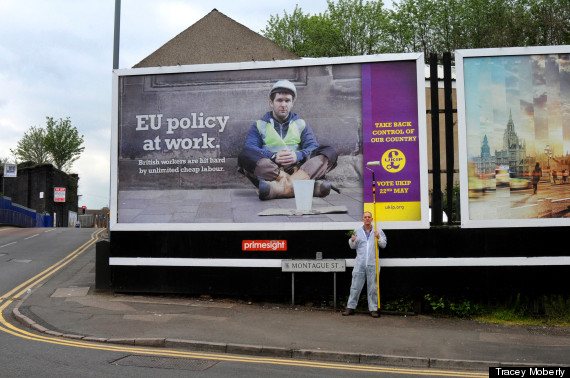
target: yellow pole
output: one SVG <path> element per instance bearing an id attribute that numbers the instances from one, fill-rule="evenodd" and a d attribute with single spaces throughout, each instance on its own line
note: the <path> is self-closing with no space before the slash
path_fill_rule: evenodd
<path id="1" fill-rule="evenodd" d="M 378 240 L 375 235 L 375 248 L 376 268 L 377 290 L 378 309 L 380 309 L 381 305 L 380 304 L 380 299 L 379 276 L 379 261 Z M 376 232 L 378 228 L 377 227 L 376 212 L 375 199 L 375 188 L 374 173 L 373 176 L 373 211 L 374 227 L 374 231 Z"/>
<path id="2" fill-rule="evenodd" d="M 376 184 L 375 177 L 375 173 L 374 169 L 370 168 L 371 167 L 379 166 L 381 162 L 377 161 L 370 161 L 366 163 L 366 168 L 371 171 L 372 175 L 373 202 L 373 209 L 372 214 L 374 222 L 374 230 L 376 233 L 377 229 L 376 210 L 376 189 L 375 191 Z M 378 244 L 378 240 L 375 235 L 375 249 L 376 267 L 377 289 L 378 309 L 380 309 L 380 299 L 379 276 L 379 267 Z"/>

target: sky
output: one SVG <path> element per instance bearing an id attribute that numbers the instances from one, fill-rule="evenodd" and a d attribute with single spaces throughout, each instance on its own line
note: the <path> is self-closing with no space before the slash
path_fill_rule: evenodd
<path id="1" fill-rule="evenodd" d="M 538 161 L 546 165 L 544 150 L 548 146 L 555 157 L 560 157 L 570 152 L 570 123 L 565 121 L 570 113 L 570 66 L 567 54 L 467 58 L 464 62 L 467 105 L 468 152 L 471 158 L 481 155 L 481 141 L 487 136 L 492 156 L 498 150 L 503 150 L 503 137 L 510 116 L 512 118 L 519 141 L 525 141 L 527 155 L 536 157 Z"/>
<path id="2" fill-rule="evenodd" d="M 74 163 L 71 172 L 79 174 L 79 206 L 85 205 L 89 209 L 99 209 L 109 205 L 111 116 L 114 16 L 115 0 L 0 0 L 0 158 L 15 160 L 9 149 L 15 149 L 18 141 L 31 126 L 45 127 L 46 115 L 57 119 L 69 117 L 72 123 L 84 137 L 85 150 L 79 160 Z M 265 27 L 271 15 L 283 15 L 285 10 L 291 14 L 297 3 L 304 13 L 316 14 L 325 12 L 327 0 L 266 2 L 247 0 L 235 1 L 131 0 L 122 0 L 121 13 L 119 68 L 130 68 L 214 9 L 258 33 Z"/>

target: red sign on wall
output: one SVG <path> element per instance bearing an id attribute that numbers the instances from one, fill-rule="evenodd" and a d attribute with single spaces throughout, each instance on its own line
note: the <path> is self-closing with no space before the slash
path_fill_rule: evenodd
<path id="1" fill-rule="evenodd" d="M 66 188 L 62 187 L 55 187 L 54 190 L 54 202 L 65 202 Z"/>
<path id="2" fill-rule="evenodd" d="M 287 240 L 242 240 L 242 250 L 245 251 L 287 251 Z"/>

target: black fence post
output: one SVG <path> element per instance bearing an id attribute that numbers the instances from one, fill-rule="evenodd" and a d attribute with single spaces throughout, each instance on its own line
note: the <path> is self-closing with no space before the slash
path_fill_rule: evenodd
<path id="1" fill-rule="evenodd" d="M 451 53 L 446 51 L 443 55 L 444 86 L 445 123 L 446 156 L 446 192 L 447 194 L 445 207 L 447 211 L 448 219 L 448 223 L 452 223 L 454 221 L 453 214 L 453 206 L 454 164 L 454 133 L 453 114 L 452 91 L 451 62 Z"/>
<path id="2" fill-rule="evenodd" d="M 431 225 L 442 225 L 442 210 L 441 187 L 440 149 L 439 116 L 438 79 L 438 58 L 436 53 L 430 53 L 430 84 L 431 106 L 432 147 L 432 179 L 433 189 L 431 201 Z"/>
<path id="3" fill-rule="evenodd" d="M 95 281 L 95 290 L 107 290 L 112 288 L 111 269 L 109 264 L 110 250 L 110 242 L 107 240 L 101 240 L 96 243 L 95 270 L 96 270 Z"/>

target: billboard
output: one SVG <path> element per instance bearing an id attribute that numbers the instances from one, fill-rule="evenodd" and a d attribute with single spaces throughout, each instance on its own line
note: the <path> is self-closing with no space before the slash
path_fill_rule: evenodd
<path id="1" fill-rule="evenodd" d="M 456 51 L 458 111 L 460 154 L 461 215 L 463 227 L 509 227 L 570 226 L 570 180 L 568 176 L 570 165 L 570 46 L 462 50 Z"/>
<path id="2" fill-rule="evenodd" d="M 349 230 L 359 224 L 364 209 L 373 211 L 382 228 L 429 228 L 425 118 L 425 87 L 423 54 L 390 54 L 369 56 L 132 69 L 114 71 L 113 92 L 111 230 Z M 270 99 L 269 94 L 279 80 L 290 84 L 296 92 L 290 103 L 280 102 L 285 94 Z M 299 182 L 314 179 L 309 187 L 311 200 L 308 207 L 298 207 Z M 283 124 L 287 126 L 283 134 L 279 113 L 286 105 L 291 115 Z M 290 153 L 292 162 L 283 163 L 282 152 Z"/>

